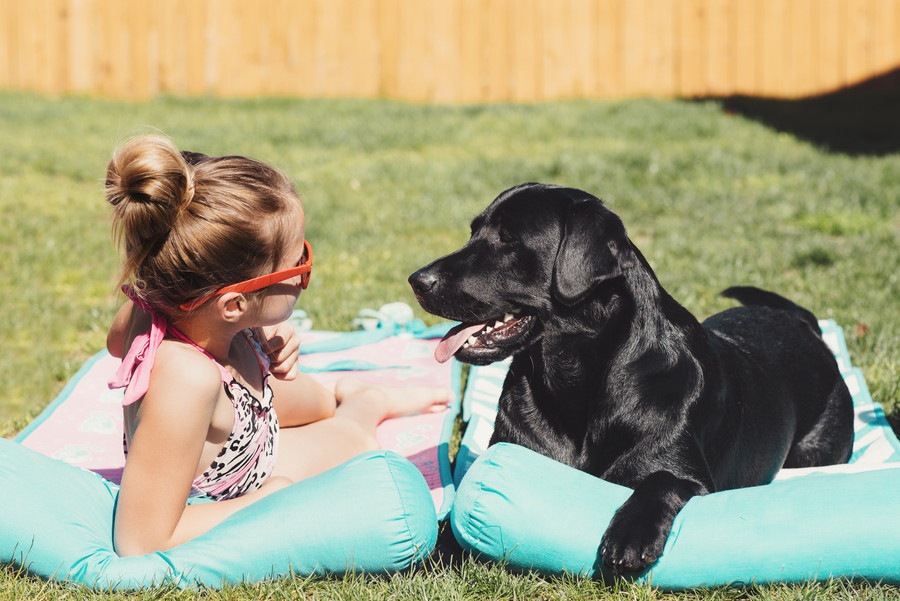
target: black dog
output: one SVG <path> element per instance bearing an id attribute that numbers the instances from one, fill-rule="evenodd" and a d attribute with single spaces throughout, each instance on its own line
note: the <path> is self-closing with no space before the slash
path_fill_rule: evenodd
<path id="1" fill-rule="evenodd" d="M 594 196 L 576 189 L 526 183 L 502 193 L 472 224 L 471 240 L 461 249 L 412 274 L 409 281 L 424 310 L 462 323 L 441 342 L 435 357 L 484 365 L 514 355 L 502 392 L 492 441 L 517 443 L 591 474 L 635 489 L 608 526 L 599 550 L 604 563 L 618 573 L 642 570 L 659 559 L 675 515 L 693 495 L 768 483 L 781 467 L 804 467 L 846 462 L 854 440 L 851 398 L 812 313 L 773 293 L 746 287 L 729 288 L 722 294 L 746 305 L 716 314 L 701 324 L 665 292 L 647 262 L 627 236 L 621 220 Z"/>

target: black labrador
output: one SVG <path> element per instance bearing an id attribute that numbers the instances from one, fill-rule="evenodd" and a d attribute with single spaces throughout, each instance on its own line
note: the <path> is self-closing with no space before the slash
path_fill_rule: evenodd
<path id="1" fill-rule="evenodd" d="M 604 563 L 617 573 L 641 571 L 659 559 L 676 514 L 693 495 L 769 483 L 779 469 L 843 463 L 850 457 L 853 438 L 853 414 L 850 394 L 810 312 L 773 293 L 750 287 L 732 287 L 722 294 L 744 304 L 712 316 L 701 324 L 663 289 L 645 258 L 630 240 L 620 219 L 597 198 L 578 189 L 527 183 L 505 191 L 471 223 L 471 240 L 459 250 L 415 272 L 408 280 L 425 311 L 463 323 L 448 334 L 434 353 L 439 361 L 454 357 L 470 364 L 486 364 L 513 356 L 500 400 L 492 442 L 513 442 L 606 480 L 635 489 L 616 512 L 598 549 Z"/>

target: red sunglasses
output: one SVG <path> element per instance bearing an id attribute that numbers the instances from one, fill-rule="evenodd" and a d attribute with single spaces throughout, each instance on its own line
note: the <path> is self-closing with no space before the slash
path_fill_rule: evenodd
<path id="1" fill-rule="evenodd" d="M 198 308 L 214 297 L 231 292 L 247 293 L 257 291 L 300 275 L 299 287 L 305 290 L 308 286 L 310 280 L 313 261 L 313 255 L 311 246 L 308 241 L 304 240 L 304 257 L 303 262 L 295 267 L 273 273 L 226 286 L 194 301 L 181 304 L 180 308 L 184 311 L 191 311 Z"/>

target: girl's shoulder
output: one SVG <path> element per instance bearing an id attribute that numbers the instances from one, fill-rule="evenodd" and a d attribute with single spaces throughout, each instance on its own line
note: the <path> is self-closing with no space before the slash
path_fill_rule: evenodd
<path id="1" fill-rule="evenodd" d="M 182 404 L 184 398 L 192 399 L 191 406 L 205 400 L 214 405 L 222 388 L 222 375 L 216 363 L 209 357 L 190 345 L 180 341 L 166 339 L 160 343 L 150 376 L 148 395 L 152 392 L 154 397 L 166 397 Z"/>

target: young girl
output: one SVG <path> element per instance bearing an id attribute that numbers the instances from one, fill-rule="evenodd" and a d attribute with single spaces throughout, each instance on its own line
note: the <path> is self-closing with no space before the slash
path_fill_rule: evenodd
<path id="1" fill-rule="evenodd" d="M 304 234 L 304 215 L 299 198 L 287 178 L 273 167 L 241 156 L 214 157 L 179 151 L 166 137 L 145 135 L 128 141 L 116 151 L 108 168 L 105 193 L 114 210 L 114 230 L 124 245 L 123 281 L 130 300 L 117 314 L 107 339 L 110 352 L 125 359 L 110 386 L 125 388 L 124 404 L 126 461 L 116 510 L 114 539 L 119 555 L 133 555 L 168 549 L 205 532 L 231 514 L 282 487 L 328 469 L 360 453 L 377 448 L 374 429 L 382 420 L 402 414 L 443 409 L 452 400 L 450 390 L 421 388 L 389 389 L 342 379 L 331 392 L 305 376 L 286 373 L 295 360 L 297 343 L 282 326 L 311 276 L 314 254 Z M 276 328 L 268 334 L 283 341 L 274 345 L 281 378 L 269 378 L 269 364 L 259 332 L 265 327 Z M 203 493 L 220 502 L 186 505 L 189 495 Z"/>

